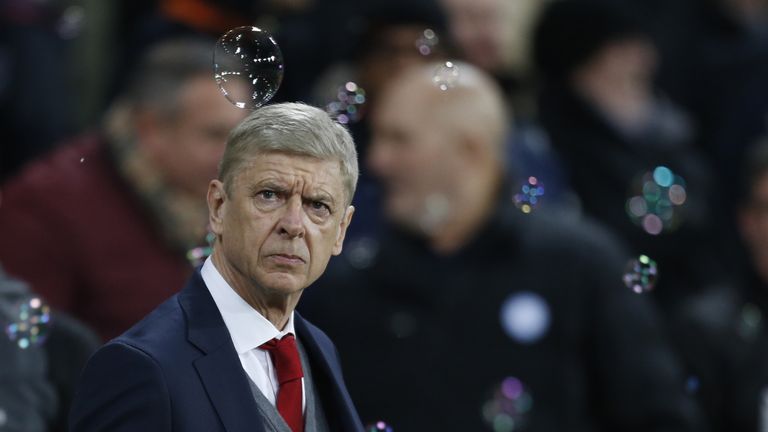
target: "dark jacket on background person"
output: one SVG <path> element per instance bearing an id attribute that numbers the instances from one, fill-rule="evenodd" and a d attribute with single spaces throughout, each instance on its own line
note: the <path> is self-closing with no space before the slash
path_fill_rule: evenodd
<path id="1" fill-rule="evenodd" d="M 17 177 L 2 185 L 2 205 L 0 209 L 0 258 L 10 274 L 22 278 L 54 308 L 71 314 L 96 330 L 105 341 L 117 336 L 181 288 L 193 269 L 182 253 L 168 246 L 158 225 L 132 189 L 119 174 L 104 138 L 97 135 L 90 135 L 63 146 L 55 152 L 29 166 Z"/>
<path id="2" fill-rule="evenodd" d="M 712 287 L 705 292 L 691 298 L 678 312 L 672 326 L 675 342 L 681 351 L 688 374 L 689 390 L 696 398 L 705 413 L 712 432 L 747 431 L 761 431 L 768 420 L 768 329 L 765 322 L 768 312 L 768 286 L 749 268 L 740 279 L 727 286 Z"/>
<path id="3" fill-rule="evenodd" d="M 706 165 L 691 146 L 682 121 L 673 121 L 678 116 L 672 107 L 658 106 L 650 126 L 633 134 L 620 131 L 595 107 L 564 84 L 553 82 L 543 89 L 540 100 L 539 119 L 563 165 L 567 183 L 579 198 L 582 213 L 606 226 L 629 248 L 632 254 L 646 254 L 658 263 L 660 271 L 658 283 L 653 295 L 666 312 L 673 309 L 680 299 L 724 277 L 722 260 L 718 252 L 719 239 L 712 228 L 718 224 L 712 217 L 713 202 L 710 173 Z M 633 221 L 628 213 L 628 200 L 633 196 L 642 194 L 640 181 L 643 174 L 653 172 L 657 166 L 664 166 L 683 178 L 686 196 L 684 204 L 674 210 L 681 218 L 677 228 L 652 235 L 646 232 L 640 224 Z"/>
<path id="4" fill-rule="evenodd" d="M 681 370 L 667 344 L 654 307 L 623 285 L 622 270 L 628 257 L 600 228 L 579 222 L 559 220 L 543 214 L 523 215 L 507 199 L 470 244 L 451 256 L 436 256 L 422 239 L 394 230 L 377 241 L 369 240 L 367 253 L 354 244 L 346 244 L 343 260 L 307 292 L 301 308 L 308 317 L 322 326 L 338 344 L 350 391 L 365 421 L 384 420 L 397 431 L 449 430 L 474 431 L 484 430 L 489 400 L 504 378 L 515 377 L 523 383 L 533 401 L 531 409 L 513 421 L 526 423 L 526 431 L 690 431 L 697 430 L 698 411 L 683 392 Z M 509 320 L 518 320 L 509 331 Z"/>
<path id="5" fill-rule="evenodd" d="M 3 334 L 0 339 L 0 430 L 6 432 L 66 432 L 70 405 L 74 392 L 74 384 L 89 356 L 99 347 L 98 337 L 87 327 L 65 314 L 49 310 L 48 317 L 49 321 L 38 324 L 39 340 L 22 348 L 18 343 L 20 335 Z M 0 267 L 0 323 L 6 331 L 10 323 L 29 323 L 30 316 L 20 317 L 20 304 L 36 297 L 23 282 L 7 277 Z"/>

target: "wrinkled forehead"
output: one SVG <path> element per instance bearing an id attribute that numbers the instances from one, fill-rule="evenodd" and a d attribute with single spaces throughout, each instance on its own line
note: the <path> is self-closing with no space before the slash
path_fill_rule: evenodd
<path id="1" fill-rule="evenodd" d="M 236 183 L 251 182 L 269 179 L 288 181 L 298 180 L 310 182 L 319 186 L 330 187 L 339 190 L 334 192 L 342 193 L 344 189 L 344 179 L 341 160 L 337 158 L 324 158 L 310 155 L 279 151 L 268 151 L 255 153 L 244 156 L 235 172 L 232 180 Z"/>

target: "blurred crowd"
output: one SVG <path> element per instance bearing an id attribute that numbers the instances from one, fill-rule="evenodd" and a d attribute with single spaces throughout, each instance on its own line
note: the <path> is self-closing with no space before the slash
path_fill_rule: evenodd
<path id="1" fill-rule="evenodd" d="M 768 0 L 155 0 L 102 2 L 93 0 L 0 0 L 0 324 L 0 431 L 66 431 L 67 411 L 81 367 L 99 344 L 120 334 L 178 290 L 209 252 L 205 192 L 215 176 L 228 134 L 248 113 L 227 101 L 214 79 L 212 57 L 217 37 L 238 26 L 256 26 L 273 35 L 284 56 L 284 76 L 273 101 L 300 101 L 326 108 L 353 133 L 360 157 L 361 174 L 344 251 L 304 296 L 298 310 L 336 341 L 352 397 L 371 430 L 418 431 L 767 431 L 768 423 Z"/>

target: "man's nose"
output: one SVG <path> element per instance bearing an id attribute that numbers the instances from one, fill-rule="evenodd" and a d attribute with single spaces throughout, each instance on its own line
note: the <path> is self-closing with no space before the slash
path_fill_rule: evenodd
<path id="1" fill-rule="evenodd" d="M 279 220 L 278 231 L 280 235 L 290 238 L 303 238 L 305 233 L 303 221 L 303 204 L 300 196 L 292 196 L 288 201 L 284 208 L 284 212 Z"/>

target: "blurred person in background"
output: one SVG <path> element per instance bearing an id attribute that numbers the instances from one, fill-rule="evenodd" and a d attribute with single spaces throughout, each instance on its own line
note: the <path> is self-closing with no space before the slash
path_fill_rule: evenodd
<path id="1" fill-rule="evenodd" d="M 34 294 L 25 283 L 8 277 L 0 267 L 0 322 L 4 330 L 0 337 L 0 430 L 10 432 L 66 432 L 69 410 L 74 392 L 74 384 L 87 360 L 100 344 L 98 338 L 92 331 L 76 320 L 58 311 L 51 311 L 44 301 Z"/>
<path id="2" fill-rule="evenodd" d="M 768 423 L 768 330 L 765 320 L 768 315 L 768 138 L 764 139 L 747 152 L 743 167 L 743 181 L 737 220 L 746 257 L 742 256 L 742 271 L 739 278 L 734 278 L 730 284 L 711 288 L 689 300 L 674 323 L 677 344 L 681 347 L 691 381 L 695 383 L 694 391 L 706 413 L 712 431 L 763 431 Z"/>
<path id="3" fill-rule="evenodd" d="M 560 219 L 548 214 L 525 214 L 514 206 L 506 178 L 504 158 L 509 119 L 501 91 L 489 75 L 466 63 L 458 63 L 459 76 L 452 87 L 444 91 L 433 83 L 435 65 L 419 66 L 395 78 L 378 100 L 373 113 L 373 138 L 367 161 L 370 170 L 382 181 L 387 229 L 368 250 L 346 247 L 343 264 L 320 279 L 323 295 L 308 294 L 302 311 L 325 329 L 338 345 L 351 393 L 364 420 L 382 419 L 396 430 L 483 430 L 486 423 L 524 425 L 528 431 L 698 431 L 698 409 L 683 393 L 683 378 L 676 358 L 670 350 L 653 306 L 621 284 L 627 255 L 607 233 L 587 222 Z"/>
<path id="4" fill-rule="evenodd" d="M 182 286 L 193 268 L 186 256 L 189 249 L 206 244 L 207 207 L 204 199 L 208 181 L 216 176 L 217 164 L 223 152 L 228 131 L 244 117 L 245 112 L 232 106 L 222 95 L 211 75 L 211 41 L 186 39 L 165 42 L 151 50 L 120 97 L 110 109 L 100 130 L 78 138 L 37 162 L 3 185 L 3 201 L 0 210 L 0 257 L 10 274 L 23 278 L 55 308 L 68 312 L 91 326 L 106 340 L 119 334 Z"/>
<path id="5" fill-rule="evenodd" d="M 14 174 L 26 163 L 44 153 L 76 130 L 77 112 L 79 100 L 73 92 L 73 77 L 70 68 L 72 62 L 71 53 L 73 43 L 68 32 L 66 11 L 64 2 L 32 2 L 24 0 L 1 0 L 0 8 L 0 182 Z"/>
<path id="6" fill-rule="evenodd" d="M 657 52 L 652 41 L 628 5 L 596 0 L 557 0 L 546 6 L 534 30 L 532 42 L 532 53 L 539 76 L 538 120 L 562 164 L 566 182 L 578 197 L 580 210 L 585 214 L 603 223 L 625 242 L 634 254 L 646 254 L 658 262 L 661 275 L 654 296 L 670 315 L 685 296 L 722 278 L 722 259 L 715 253 L 717 236 L 710 234 L 717 221 L 714 220 L 711 171 L 691 144 L 692 129 L 684 113 L 655 92 L 653 82 L 657 61 Z M 670 195 L 674 183 L 677 196 Z"/>
<path id="7" fill-rule="evenodd" d="M 406 69 L 445 58 L 452 50 L 443 9 L 436 0 L 419 0 L 415 2 L 408 0 L 377 0 L 358 7 L 358 11 L 348 18 L 347 31 L 351 40 L 345 60 L 331 65 L 315 83 L 311 99 L 317 106 L 326 106 L 338 101 L 337 96 L 347 82 L 354 82 L 364 93 L 365 103 L 358 106 L 357 118 L 339 121 L 347 124 L 354 138 L 361 160 L 366 159 L 370 137 L 370 114 L 380 94 L 393 78 Z M 352 243 L 378 234 L 381 225 L 380 210 L 380 192 L 372 177 L 364 170 L 361 175 L 355 206 L 359 220 L 366 220 L 365 224 L 352 224 L 348 234 L 348 242 Z M 330 111 L 337 116 L 348 113 Z"/>

